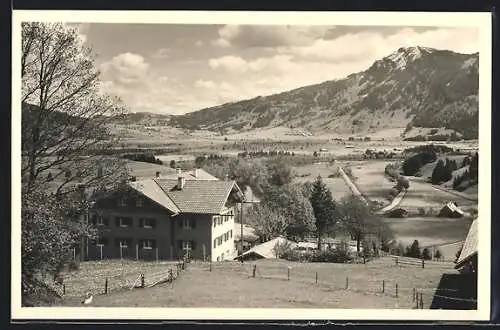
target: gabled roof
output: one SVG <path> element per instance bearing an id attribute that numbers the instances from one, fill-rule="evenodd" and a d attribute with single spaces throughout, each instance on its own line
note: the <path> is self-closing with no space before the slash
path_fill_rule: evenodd
<path id="1" fill-rule="evenodd" d="M 236 188 L 241 193 L 234 181 L 206 180 L 185 180 L 183 189 L 177 189 L 178 180 L 164 179 L 154 179 L 153 181 L 160 186 L 164 193 L 175 205 L 182 213 L 195 213 L 220 214 L 223 209 L 231 191 Z"/>
<path id="2" fill-rule="evenodd" d="M 172 200 L 166 195 L 162 189 L 155 181 L 150 179 L 145 179 L 147 180 L 142 180 L 134 182 L 130 182 L 129 184 L 131 187 L 152 200 L 167 209 L 176 214 L 180 212 L 180 210 Z"/>
<path id="3" fill-rule="evenodd" d="M 478 220 L 476 218 L 471 224 L 470 228 L 464 243 L 459 257 L 456 263 L 455 268 L 459 268 L 463 266 L 467 262 L 477 253 L 477 244 L 478 240 L 477 229 L 477 224 Z"/>
<path id="4" fill-rule="evenodd" d="M 169 179 L 176 180 L 179 178 L 177 177 L 182 177 L 186 179 L 187 180 L 214 180 L 212 181 L 219 180 L 219 179 L 200 168 L 199 169 L 187 171 L 183 171 L 180 173 L 175 173 L 164 175 L 160 175 L 160 179 Z"/>
<path id="5" fill-rule="evenodd" d="M 293 247 L 297 246 L 297 244 L 282 237 L 277 237 L 271 240 L 255 246 L 237 257 L 238 258 L 246 256 L 246 255 L 255 254 L 263 258 L 271 259 L 276 257 L 274 250 L 276 244 L 282 244 L 289 243 Z"/>

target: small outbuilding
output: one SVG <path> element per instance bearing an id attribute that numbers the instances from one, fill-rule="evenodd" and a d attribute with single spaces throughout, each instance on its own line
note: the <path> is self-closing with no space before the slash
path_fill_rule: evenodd
<path id="1" fill-rule="evenodd" d="M 467 215 L 467 213 L 460 209 L 455 202 L 448 202 L 440 211 L 438 215 L 440 217 L 455 218 L 459 218 Z"/>

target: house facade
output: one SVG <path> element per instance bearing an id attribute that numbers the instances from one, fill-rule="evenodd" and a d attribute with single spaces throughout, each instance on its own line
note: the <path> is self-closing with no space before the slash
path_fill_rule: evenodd
<path id="1" fill-rule="evenodd" d="M 176 180 L 171 177 L 163 178 L 146 179 L 127 183 L 125 187 L 111 192 L 95 201 L 89 213 L 89 221 L 97 227 L 99 232 L 99 240 L 86 242 L 84 250 L 86 259 L 99 259 L 122 258 L 144 260 L 167 259 L 172 260 L 188 256 L 193 259 L 210 261 L 219 261 L 234 257 L 234 216 L 235 204 L 243 200 L 243 195 L 235 182 L 209 179 L 206 175 L 202 178 L 192 178 L 187 175 L 179 175 Z"/>

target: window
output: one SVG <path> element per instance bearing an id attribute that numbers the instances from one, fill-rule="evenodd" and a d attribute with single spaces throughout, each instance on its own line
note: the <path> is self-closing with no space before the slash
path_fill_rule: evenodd
<path id="1" fill-rule="evenodd" d="M 217 224 L 216 218 L 214 215 L 213 220 L 213 227 L 215 228 Z"/>
<path id="2" fill-rule="evenodd" d="M 145 239 L 141 241 L 141 247 L 146 250 L 150 250 L 156 248 L 156 241 L 151 239 Z"/>
<path id="3" fill-rule="evenodd" d="M 126 207 L 127 205 L 127 201 L 125 197 L 121 197 L 119 200 L 119 206 L 122 207 Z"/>
<path id="4" fill-rule="evenodd" d="M 143 198 L 139 197 L 136 200 L 136 207 L 141 208 L 145 205 L 144 204 Z"/>
<path id="5" fill-rule="evenodd" d="M 221 225 L 223 224 L 223 219 L 220 215 L 218 218 L 218 224 Z"/>
<path id="6" fill-rule="evenodd" d="M 220 236 L 216 239 L 218 240 L 218 245 L 221 245 L 223 243 L 222 238 L 222 236 Z"/>
<path id="7" fill-rule="evenodd" d="M 191 230 L 191 223 L 189 218 L 184 218 L 182 219 L 183 223 L 183 229 L 187 230 Z"/>
<path id="8" fill-rule="evenodd" d="M 214 239 L 213 244 L 214 248 L 217 247 L 217 239 Z"/>
<path id="9" fill-rule="evenodd" d="M 230 238 L 232 238 L 232 230 L 230 230 L 229 233 Z"/>
<path id="10" fill-rule="evenodd" d="M 228 234 L 226 233 L 224 233 L 223 237 L 225 242 L 226 241 L 228 240 Z"/>
<path id="11" fill-rule="evenodd" d="M 220 224 L 220 216 L 216 215 L 217 216 L 213 216 L 214 229 L 216 226 L 216 225 Z"/>
<path id="12" fill-rule="evenodd" d="M 140 225 L 143 229 L 144 228 L 150 229 L 155 228 L 156 222 L 156 220 L 152 218 L 141 218 L 140 221 Z"/>
<path id="13" fill-rule="evenodd" d="M 130 227 L 132 227 L 133 219 L 129 217 L 117 217 L 116 220 L 116 226 L 119 227 L 125 228 Z"/>

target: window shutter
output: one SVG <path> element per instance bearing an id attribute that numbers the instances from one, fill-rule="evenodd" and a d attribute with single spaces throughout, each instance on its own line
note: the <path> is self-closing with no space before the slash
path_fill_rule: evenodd
<path id="1" fill-rule="evenodd" d="M 196 228 L 196 218 L 191 218 L 193 219 L 190 219 L 191 224 L 191 228 L 194 228 L 192 229 Z"/>
<path id="2" fill-rule="evenodd" d="M 191 241 L 191 246 L 192 250 L 196 250 L 196 241 Z"/>

